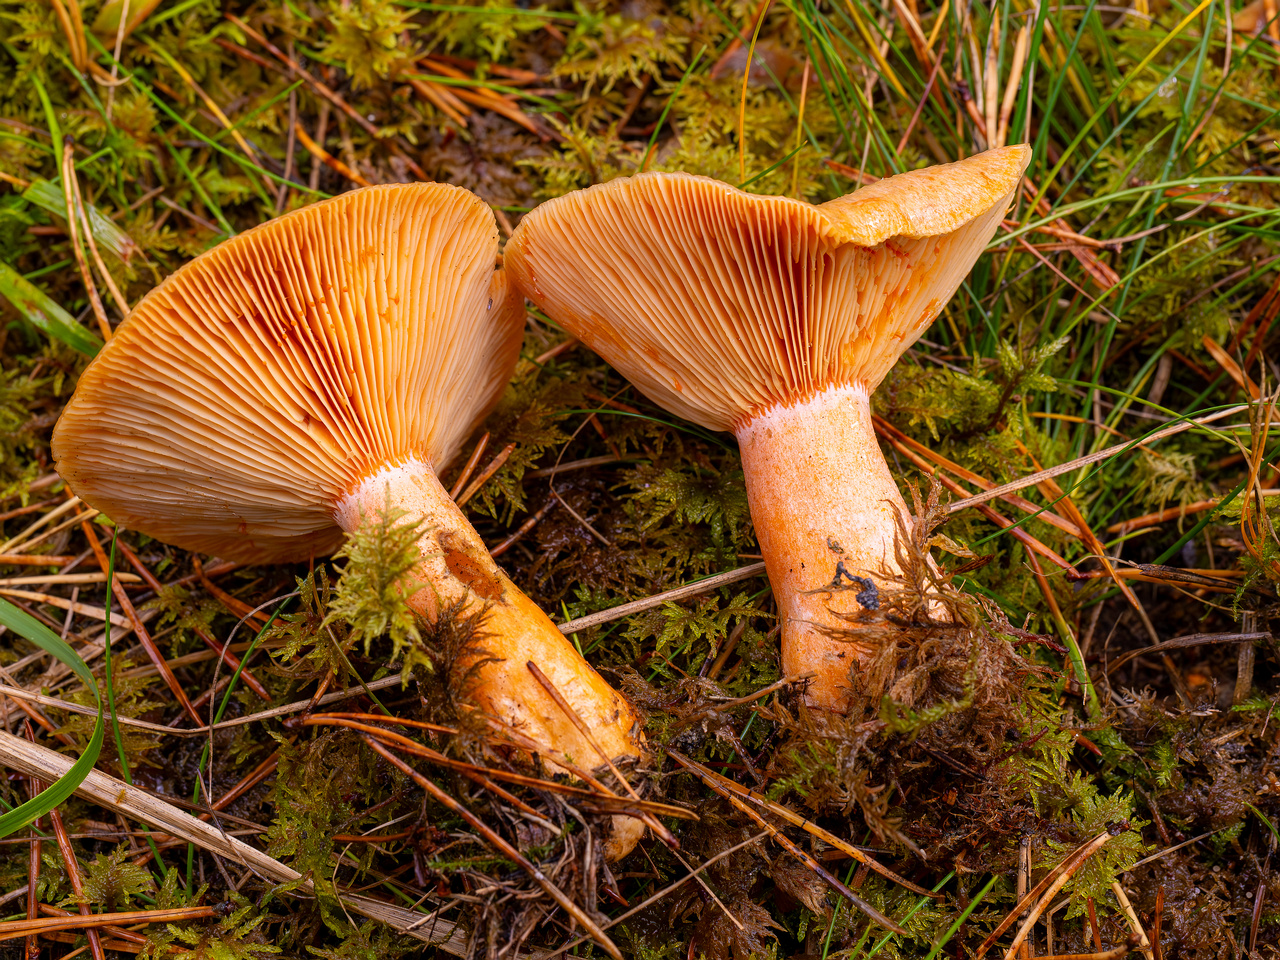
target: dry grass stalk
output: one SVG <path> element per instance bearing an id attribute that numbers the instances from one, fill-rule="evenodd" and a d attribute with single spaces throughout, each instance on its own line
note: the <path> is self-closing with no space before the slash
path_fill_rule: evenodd
<path id="1" fill-rule="evenodd" d="M 8 588 L 0 588 L 0 595 L 50 605 L 73 612 L 78 615 L 86 616 L 105 622 L 107 618 L 107 611 L 103 608 L 88 604 L 71 601 L 65 598 L 27 590 Z M 132 628 L 132 623 L 125 617 L 113 612 L 110 616 L 111 623 L 117 627 Z M 38 659 L 46 655 L 42 651 L 32 656 Z M 17 669 L 20 664 L 14 664 L 12 668 Z M 22 666 L 27 665 L 19 661 Z"/>
<path id="2" fill-rule="evenodd" d="M 623 604 L 558 625 L 560 630 L 567 635 L 661 606 L 666 603 L 694 596 L 725 585 L 765 574 L 765 564 L 760 562 L 720 574 L 640 600 Z"/>
<path id="3" fill-rule="evenodd" d="M 41 576 L 37 575 L 21 577 L 0 578 L 0 586 L 38 585 L 43 584 L 90 584 L 105 583 L 108 575 L 101 573 L 75 573 L 73 574 L 51 574 Z M 114 575 L 124 583 L 141 583 L 141 578 L 131 574 L 123 573 Z"/>
<path id="4" fill-rule="evenodd" d="M 1008 139 L 1009 125 L 1021 81 L 1021 75 L 1028 51 L 1030 38 L 1030 24 L 1024 23 L 1017 35 L 1009 76 L 999 114 L 995 145 L 1002 146 L 1006 144 Z"/>
<path id="5" fill-rule="evenodd" d="M 76 792 L 80 796 L 122 815 L 142 822 L 248 868 L 260 876 L 277 883 L 301 882 L 296 889 L 303 895 L 311 893 L 312 885 L 291 868 L 234 837 L 229 836 L 166 802 L 119 780 L 95 770 L 90 772 Z M 457 956 L 465 956 L 466 932 L 448 921 L 436 921 L 435 930 L 444 936 L 426 934 L 411 928 L 421 914 L 363 896 L 340 893 L 339 897 L 349 910 L 387 925 Z M 5 765 L 26 775 L 49 781 L 65 776 L 74 762 L 68 757 L 0 731 L 0 757 Z"/>
<path id="6" fill-rule="evenodd" d="M 1154 955 L 1149 941 L 1138 916 L 1121 884 L 1117 881 L 1112 883 L 1111 889 L 1127 919 L 1135 937 L 1138 938 L 1138 947 L 1147 960 L 1154 960 Z"/>
<path id="7" fill-rule="evenodd" d="M 180 77 L 200 98 L 214 117 L 230 134 L 238 146 L 252 164 L 258 165 L 258 157 L 252 146 L 217 103 L 182 65 L 178 60 L 168 55 L 153 41 L 148 41 L 148 46 L 161 55 Z M 277 185 L 271 178 L 263 174 L 261 178 L 267 191 L 274 191 Z"/>
<path id="8" fill-rule="evenodd" d="M 1026 476 L 948 505 L 949 512 L 954 513 L 973 505 L 984 503 L 1022 489 L 1039 484 L 1045 480 L 1072 472 L 1137 448 L 1145 448 L 1157 441 L 1193 428 L 1213 422 L 1249 409 L 1249 404 L 1241 404 L 1192 420 L 1183 420 L 1157 431 L 1142 441 L 1118 444 L 1093 453 Z"/>
<path id="9" fill-rule="evenodd" d="M 73 142 L 69 139 L 63 144 L 61 169 L 64 199 L 66 207 L 66 224 L 74 257 L 103 340 L 110 341 L 112 334 L 112 329 L 81 246 L 79 220 L 73 184 L 76 180 Z M 75 0 L 70 0 L 74 7 Z"/>
<path id="10" fill-rule="evenodd" d="M 19 545 L 30 538 L 38 530 L 71 510 L 82 505 L 78 497 L 72 496 L 64 503 L 47 512 L 17 535 L 0 545 L 0 553 L 8 553 Z M 21 548 L 24 550 L 28 549 L 31 543 Z"/>
<path id="11" fill-rule="evenodd" d="M 99 515 L 98 511 L 90 509 L 84 512 L 79 513 L 54 527 L 45 531 L 37 536 L 13 547 L 13 551 L 25 552 L 53 537 L 59 533 L 81 522 L 90 520 Z"/>
<path id="12" fill-rule="evenodd" d="M 130 307 L 104 262 L 97 245 L 88 214 L 88 209 L 84 202 L 78 177 L 74 175 L 74 165 L 71 165 L 71 174 L 68 179 L 74 194 L 75 203 L 74 208 L 68 207 L 68 216 L 78 216 L 92 258 L 104 282 L 116 303 L 123 319 L 127 318 L 130 312 Z"/>

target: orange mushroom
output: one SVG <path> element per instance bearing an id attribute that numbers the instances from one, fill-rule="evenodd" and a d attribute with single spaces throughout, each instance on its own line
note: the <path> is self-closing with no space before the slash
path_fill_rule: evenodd
<path id="1" fill-rule="evenodd" d="M 817 671 L 807 696 L 812 705 L 834 710 L 847 709 L 850 667 L 871 653 L 867 645 L 842 640 L 860 603 L 852 593 L 823 591 L 846 574 L 870 580 L 899 572 L 894 553 L 897 518 L 909 516 L 873 433 L 869 397 L 899 357 L 937 316 L 994 234 L 1031 156 L 1028 146 L 994 149 L 965 160 L 890 177 L 818 207 L 785 197 L 752 195 L 715 180 L 678 173 L 651 173 L 616 180 L 545 203 L 525 217 L 506 248 L 505 264 L 518 286 L 554 320 L 595 350 L 661 407 L 710 429 L 732 431 L 739 441 L 752 518 L 782 620 L 782 667 L 788 675 Z M 874 591 L 863 590 L 862 602 L 869 605 Z"/>
<path id="2" fill-rule="evenodd" d="M 144 298 L 85 372 L 53 434 L 58 471 L 78 496 L 122 525 L 184 548 L 249 563 L 302 561 L 334 551 L 350 533 L 389 506 L 405 511 L 402 523 L 420 524 L 420 562 L 405 593 L 412 609 L 431 622 L 449 607 L 464 616 L 485 608 L 474 704 L 548 749 L 550 759 L 567 755 L 586 768 L 643 753 L 637 719 L 630 705 L 602 679 L 540 609 L 507 578 L 436 476 L 495 403 L 515 367 L 524 327 L 523 299 L 495 265 L 499 242 L 491 210 L 467 190 L 437 183 L 370 187 L 301 209 L 226 241 L 180 269 Z M 609 851 L 615 857 L 629 851 L 644 829 L 638 820 L 618 817 Z M 600 751 L 533 675 L 534 663 L 594 736 Z"/>

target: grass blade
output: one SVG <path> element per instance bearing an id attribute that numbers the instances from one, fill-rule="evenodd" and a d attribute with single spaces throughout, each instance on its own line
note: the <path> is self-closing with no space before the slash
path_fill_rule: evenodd
<path id="1" fill-rule="evenodd" d="M 101 699 L 95 678 L 85 663 L 66 642 L 44 625 L 8 601 L 0 599 L 0 624 L 47 652 L 72 670 L 93 694 L 98 710 L 96 722 L 89 743 L 81 756 L 64 775 L 35 797 L 0 817 L 0 839 L 18 830 L 65 802 L 83 782 L 93 769 L 104 742 L 104 719 Z"/>

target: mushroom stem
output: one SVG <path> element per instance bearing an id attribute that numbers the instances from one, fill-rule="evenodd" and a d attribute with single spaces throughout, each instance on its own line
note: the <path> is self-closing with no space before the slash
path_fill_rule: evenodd
<path id="1" fill-rule="evenodd" d="M 835 581 L 839 563 L 850 576 L 869 577 L 878 589 L 885 576 L 900 573 L 894 550 L 898 514 L 909 524 L 911 518 L 874 436 L 868 390 L 861 383 L 828 388 L 820 393 L 766 410 L 736 429 L 753 523 L 778 606 L 781 628 L 781 651 L 784 676 L 817 671 L 806 693 L 809 705 L 836 711 L 848 710 L 850 666 L 869 657 L 874 647 L 857 639 L 857 627 L 836 614 L 855 615 L 863 608 L 854 591 L 818 592 Z M 837 630 L 846 640 L 830 634 Z"/>
<path id="2" fill-rule="evenodd" d="M 443 610 L 459 604 L 462 617 L 485 608 L 475 652 L 457 666 L 464 672 L 479 663 L 478 674 L 466 693 L 470 702 L 484 712 L 516 728 L 536 742 L 568 756 L 576 764 L 590 770 L 616 758 L 643 756 L 638 721 L 629 704 L 602 679 L 542 610 L 511 582 L 490 556 L 482 540 L 441 484 L 430 464 L 413 459 L 379 469 L 339 502 L 333 516 L 348 534 L 389 508 L 405 511 L 399 522 L 421 524 L 418 545 L 421 561 L 412 575 L 418 584 L 408 596 L 409 605 L 426 620 L 435 622 Z M 614 832 L 605 852 L 613 860 L 629 851 L 643 832 L 643 824 L 629 817 L 614 817 Z M 532 660 L 590 730 L 607 757 L 601 755 L 527 668 Z"/>

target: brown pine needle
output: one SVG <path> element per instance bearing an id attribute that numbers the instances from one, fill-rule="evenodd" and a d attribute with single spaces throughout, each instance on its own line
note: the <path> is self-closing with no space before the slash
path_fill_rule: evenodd
<path id="1" fill-rule="evenodd" d="M 64 869 L 73 895 L 79 902 L 78 906 L 79 916 L 74 919 L 85 927 L 87 936 L 94 960 L 106 960 L 99 933 L 92 923 L 87 923 L 91 915 L 85 896 L 79 863 L 64 826 L 60 809 L 56 807 L 49 811 L 50 822 L 54 832 Z M 12 937 L 25 936 L 29 931 L 24 928 L 13 931 Z M 18 921 L 16 926 L 23 927 L 28 923 L 41 921 Z"/>
<path id="2" fill-rule="evenodd" d="M 549 498 L 543 506 L 526 520 L 509 536 L 490 551 L 491 557 L 496 558 L 504 553 L 515 543 L 537 525 L 558 502 L 557 498 Z"/>
<path id="3" fill-rule="evenodd" d="M 604 750 L 576 710 L 568 702 L 545 674 L 533 661 L 529 660 L 526 664 L 527 668 L 539 684 L 603 760 L 610 770 L 634 800 L 640 801 L 640 796 Z M 677 849 L 679 845 L 673 834 L 651 814 L 644 813 L 640 818 L 665 844 L 673 849 Z M 725 908 L 725 912 L 737 923 L 736 919 Z"/>
<path id="4" fill-rule="evenodd" d="M 588 742 L 609 768 L 633 799 L 641 800 L 639 795 L 601 746 L 579 714 L 568 702 L 545 674 L 534 661 L 528 660 L 526 667 L 559 708 Z"/>
<path id="5" fill-rule="evenodd" d="M 68 0 L 71 12 L 62 0 L 51 0 L 53 8 L 66 39 L 72 62 L 76 69 L 82 72 L 86 69 L 87 51 L 83 25 L 78 4 L 73 0 Z"/>
<path id="6" fill-rule="evenodd" d="M 887 439 L 892 446 L 926 472 L 934 472 L 925 461 L 929 461 L 981 489 L 990 491 L 995 484 L 915 441 L 881 417 L 873 416 L 873 425 L 877 434 Z M 1078 539 L 1082 539 L 1082 533 L 1078 525 L 1047 508 L 1041 507 L 1015 494 L 1005 494 L 1000 499 Z"/>
<path id="7" fill-rule="evenodd" d="M 168 923 L 209 918 L 219 915 L 218 908 L 213 906 L 171 909 L 127 911 L 114 913 L 69 916 L 0 923 L 0 941 L 32 934 L 42 934 L 55 931 L 76 930 L 91 930 L 96 927 L 144 923 Z"/>
<path id="8" fill-rule="evenodd" d="M 703 782 L 718 794 L 726 799 L 769 833 L 772 838 L 830 886 L 875 922 L 896 933 L 905 934 L 905 930 L 858 896 L 776 828 L 730 791 L 721 785 L 714 777 L 703 777 Z M 668 747 L 666 753 L 690 770 L 702 777 L 704 768 Z"/>
<path id="9" fill-rule="evenodd" d="M 456 501 L 459 506 L 465 505 L 498 471 L 515 450 L 515 443 L 510 443 L 496 455 Z"/>
<path id="10" fill-rule="evenodd" d="M 195 725 L 200 725 L 202 721 L 160 650 L 156 645 L 139 616 L 119 578 L 113 578 L 112 585 L 113 594 L 152 663 L 173 694 L 183 710 Z M 104 574 L 111 570 L 111 563 L 90 522 L 86 520 L 82 522 L 82 530 L 94 553 L 101 570 Z"/>
<path id="11" fill-rule="evenodd" d="M 450 758 L 407 737 L 360 722 L 356 718 L 388 724 L 415 726 L 455 733 L 447 728 L 396 718 L 364 714 L 315 714 L 302 721 L 303 726 L 337 725 L 346 727 L 376 738 L 403 751 L 463 773 L 473 772 L 490 778 L 576 798 L 576 802 L 595 805 L 612 813 L 634 814 L 638 811 L 656 816 L 667 816 L 693 820 L 699 819 L 696 814 L 681 807 L 645 800 L 631 801 L 600 788 L 596 791 L 499 769 L 483 767 Z M 588 775 L 583 782 L 594 782 Z"/>
<path id="12" fill-rule="evenodd" d="M 1257 401 L 1260 397 L 1259 387 L 1244 372 L 1236 360 L 1211 338 L 1206 334 L 1202 339 L 1202 344 L 1219 365 L 1231 378 L 1237 385 L 1246 390 L 1252 400 Z"/>
<path id="13" fill-rule="evenodd" d="M 1112 524 L 1106 528 L 1106 533 L 1123 534 L 1175 520 L 1194 513 L 1199 513 L 1217 506 L 1221 502 L 1221 498 L 1214 498 L 1146 514 Z M 1280 496 L 1280 487 L 1260 490 L 1260 495 L 1264 497 Z"/>
<path id="14" fill-rule="evenodd" d="M 580 906 L 575 903 L 536 866 L 472 812 L 430 780 L 402 761 L 373 737 L 365 735 L 363 739 L 376 752 L 410 778 L 438 801 L 468 822 L 488 843 L 522 869 L 575 920 L 590 933 L 597 944 L 616 960 L 623 960 L 622 953 L 610 938 Z"/>
<path id="15" fill-rule="evenodd" d="M 464 466 L 449 494 L 451 498 L 456 502 L 462 490 L 474 471 L 490 439 L 490 435 L 487 431 L 480 439 Z"/>
<path id="16" fill-rule="evenodd" d="M 357 171 L 350 168 L 342 161 L 328 153 L 325 149 L 312 139 L 300 122 L 295 122 L 294 128 L 296 136 L 310 154 L 319 161 L 344 177 L 360 186 L 371 186 L 372 184 Z"/>
<path id="17" fill-rule="evenodd" d="M 934 899 L 941 899 L 943 895 L 923 888 L 907 880 L 850 844 L 809 820 L 800 816 L 784 806 L 769 800 L 764 796 L 721 775 L 667 747 L 666 752 L 679 763 L 697 774 L 710 784 L 714 784 L 797 826 L 860 863 L 864 864 L 884 878 L 913 892 Z"/>
<path id="18" fill-rule="evenodd" d="M 196 576 L 204 589 L 222 604 L 228 611 L 242 620 L 252 618 L 265 625 L 271 617 L 263 611 L 255 609 L 218 587 L 208 576 L 199 557 L 193 554 L 192 561 Z"/>
<path id="19" fill-rule="evenodd" d="M 467 125 L 467 118 L 472 111 L 445 87 L 413 76 L 408 76 L 404 79 L 413 89 L 461 127 L 465 129 Z"/>
<path id="20" fill-rule="evenodd" d="M 379 135 L 379 130 L 374 124 L 347 103 L 345 99 L 325 84 L 317 80 L 304 70 L 298 62 L 280 50 L 262 34 L 248 25 L 245 21 L 230 13 L 225 13 L 226 19 L 238 27 L 248 36 L 265 48 L 283 64 L 289 68 L 290 75 L 302 78 L 320 95 L 343 112 L 376 140 Z"/>
<path id="21" fill-rule="evenodd" d="M 219 642 L 205 627 L 193 626 L 193 631 L 209 648 L 218 653 L 230 671 L 240 670 L 241 678 L 249 688 L 265 702 L 270 702 L 271 698 L 265 687 L 249 669 L 241 669 L 241 661 L 228 649 L 226 644 Z M 122 541 L 116 541 L 119 550 L 152 590 L 159 594 L 163 588 L 159 581 L 154 577 L 129 546 Z M 197 575 L 207 582 L 208 578 L 203 576 L 204 570 L 199 564 L 198 558 L 194 558 L 197 566 Z"/>

